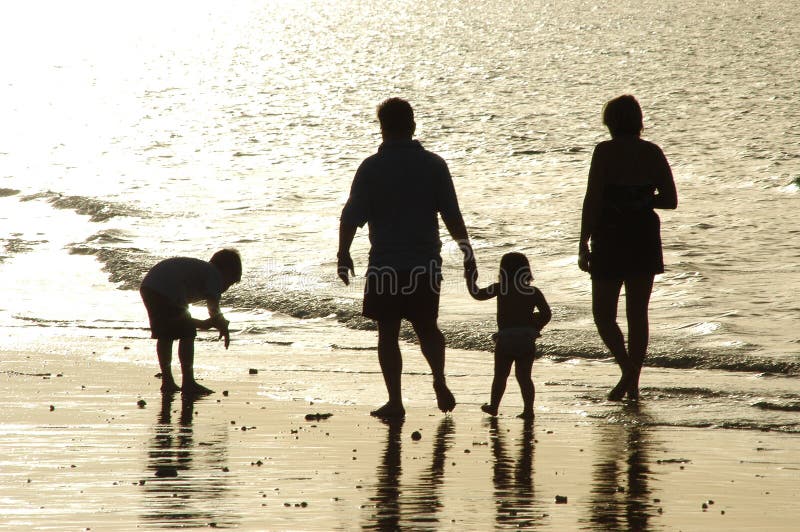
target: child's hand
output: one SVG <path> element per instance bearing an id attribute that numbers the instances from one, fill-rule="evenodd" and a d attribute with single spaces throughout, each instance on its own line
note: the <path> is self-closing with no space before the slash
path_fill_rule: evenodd
<path id="1" fill-rule="evenodd" d="M 228 348 L 230 343 L 229 322 L 228 320 L 224 318 L 222 314 L 218 314 L 210 319 L 209 317 L 210 326 L 211 326 L 219 330 L 219 335 L 218 339 L 224 339 L 224 344 L 226 349 Z"/>

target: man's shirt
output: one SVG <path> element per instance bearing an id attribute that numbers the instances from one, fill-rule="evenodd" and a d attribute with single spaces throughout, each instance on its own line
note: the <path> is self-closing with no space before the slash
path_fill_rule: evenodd
<path id="1" fill-rule="evenodd" d="M 441 157 L 424 149 L 417 140 L 402 141 L 385 141 L 379 148 L 377 153 L 364 160 L 356 172 L 348 200 L 342 212 L 341 219 L 346 224 L 361 227 L 368 222 L 370 243 L 369 267 L 391 267 L 398 270 L 410 270 L 420 267 L 440 269 L 441 265 L 441 241 L 439 237 L 438 213 L 446 220 L 461 216 L 453 182 L 446 163 Z"/>

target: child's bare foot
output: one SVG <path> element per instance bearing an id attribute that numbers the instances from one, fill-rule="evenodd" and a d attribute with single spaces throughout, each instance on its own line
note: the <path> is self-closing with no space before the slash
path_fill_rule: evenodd
<path id="1" fill-rule="evenodd" d="M 200 396 L 209 395 L 214 393 L 214 391 L 201 385 L 195 382 L 189 384 L 185 384 L 182 389 L 182 393 L 186 396 L 191 396 L 195 397 Z"/>
<path id="2" fill-rule="evenodd" d="M 535 418 L 534 410 L 530 410 L 526 409 L 516 417 L 518 418 L 526 420 L 531 420 Z"/>
<path id="3" fill-rule="evenodd" d="M 480 407 L 483 412 L 488 414 L 492 416 L 497 416 L 498 411 L 497 407 L 491 405 L 487 403 L 485 404 L 484 404 Z"/>
<path id="4" fill-rule="evenodd" d="M 398 405 L 389 402 L 377 409 L 370 412 L 371 416 L 386 420 L 399 419 L 403 419 L 405 416 L 405 411 L 402 404 Z"/>
<path id="5" fill-rule="evenodd" d="M 438 408 L 443 412 L 450 412 L 455 408 L 456 404 L 455 398 L 443 380 L 439 382 L 435 380 L 433 385 L 436 396 Z"/>

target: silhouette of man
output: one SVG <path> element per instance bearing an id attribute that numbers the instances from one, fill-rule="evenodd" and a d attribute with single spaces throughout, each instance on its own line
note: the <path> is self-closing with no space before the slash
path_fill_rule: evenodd
<path id="1" fill-rule="evenodd" d="M 348 200 L 341 213 L 337 271 L 343 282 L 349 284 L 348 272 L 355 274 L 349 250 L 357 229 L 368 222 L 371 243 L 363 303 L 363 315 L 378 322 L 378 357 L 388 394 L 388 402 L 370 415 L 383 418 L 402 418 L 405 414 L 401 392 L 402 358 L 399 345 L 400 320 L 406 319 L 412 324 L 432 373 L 438 408 L 445 413 L 452 410 L 457 404 L 445 381 L 445 339 L 437 325 L 442 262 L 438 218 L 440 214 L 450 235 L 458 244 L 464 255 L 464 269 L 469 274 L 477 269 L 447 163 L 440 157 L 424 149 L 420 143 L 412 139 L 416 126 L 411 105 L 401 98 L 390 98 L 381 103 L 377 110 L 383 141 L 376 153 L 363 161 L 356 172 Z"/>

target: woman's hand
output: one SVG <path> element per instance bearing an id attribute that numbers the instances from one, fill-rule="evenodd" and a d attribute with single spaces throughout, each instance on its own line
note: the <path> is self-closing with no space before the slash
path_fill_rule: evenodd
<path id="1" fill-rule="evenodd" d="M 578 260 L 578 266 L 582 271 L 586 272 L 590 272 L 591 254 L 587 243 L 583 242 L 579 245 Z"/>

